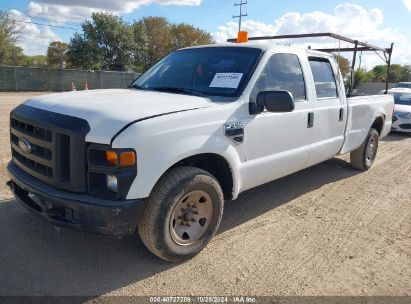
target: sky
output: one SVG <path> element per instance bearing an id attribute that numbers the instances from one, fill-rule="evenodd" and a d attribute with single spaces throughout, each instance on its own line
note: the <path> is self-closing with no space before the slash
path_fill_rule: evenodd
<path id="1" fill-rule="evenodd" d="M 411 64 L 411 0 L 318 0 L 314 1 L 300 0 L 248 0 L 242 11 L 248 15 L 243 18 L 242 29 L 248 31 L 251 36 L 292 34 L 314 32 L 332 32 L 387 48 L 394 41 L 393 63 Z M 76 31 L 81 32 L 80 24 L 94 12 L 101 11 L 112 13 L 122 16 L 126 21 L 132 22 L 146 16 L 162 16 L 173 22 L 184 22 L 210 32 L 217 43 L 223 43 L 227 38 L 236 37 L 238 26 L 238 19 L 233 19 L 233 14 L 239 15 L 239 7 L 234 5 L 234 0 L 66 0 L 0 0 L 0 10 L 9 11 L 23 22 L 23 29 L 17 41 L 27 55 L 45 54 L 49 43 L 56 40 L 68 42 Z M 327 38 L 317 38 L 308 40 L 265 42 L 266 43 L 277 43 L 302 47 L 345 47 L 349 45 Z M 362 66 L 367 67 L 384 63 L 373 52 L 362 55 L 361 62 Z"/>

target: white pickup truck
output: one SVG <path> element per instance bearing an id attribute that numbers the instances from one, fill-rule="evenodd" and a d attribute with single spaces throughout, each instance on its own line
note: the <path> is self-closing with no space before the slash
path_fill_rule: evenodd
<path id="1" fill-rule="evenodd" d="M 137 229 L 148 249 L 161 258 L 170 261 L 180 261 L 192 257 L 205 247 L 219 227 L 225 201 L 236 199 L 241 192 L 322 162 L 340 154 L 351 152 L 351 164 L 357 169 L 368 170 L 376 157 L 379 140 L 390 132 L 393 108 L 393 97 L 389 95 L 346 98 L 342 76 L 332 55 L 315 51 L 276 46 L 268 47 L 250 43 L 201 46 L 179 50 L 169 55 L 142 75 L 127 89 L 71 92 L 35 97 L 18 106 L 11 112 L 10 125 L 12 159 L 8 165 L 9 185 L 18 200 L 30 210 L 58 226 L 120 237 L 131 234 Z"/>

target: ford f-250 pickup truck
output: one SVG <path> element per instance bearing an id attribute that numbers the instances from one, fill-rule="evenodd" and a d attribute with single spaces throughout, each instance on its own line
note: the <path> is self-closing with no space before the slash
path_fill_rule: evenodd
<path id="1" fill-rule="evenodd" d="M 322 162 L 340 154 L 351 152 L 351 165 L 361 170 L 370 169 L 376 157 L 379 139 L 387 135 L 391 127 L 393 97 L 388 95 L 346 98 L 342 76 L 332 55 L 316 51 L 246 43 L 202 46 L 179 50 L 170 54 L 134 81 L 129 89 L 101 90 L 61 93 L 32 98 L 14 109 L 10 116 L 10 126 L 12 159 L 8 165 L 9 184 L 19 202 L 54 225 L 120 237 L 132 234 L 137 227 L 142 240 L 149 250 L 161 258 L 170 261 L 179 261 L 190 258 L 203 249 L 216 232 L 222 217 L 224 201 L 235 199 L 241 192 Z"/>

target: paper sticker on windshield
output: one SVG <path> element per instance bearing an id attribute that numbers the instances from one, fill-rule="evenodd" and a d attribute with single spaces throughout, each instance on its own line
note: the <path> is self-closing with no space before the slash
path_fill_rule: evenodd
<path id="1" fill-rule="evenodd" d="M 230 88 L 237 89 L 243 75 L 243 73 L 216 73 L 209 87 L 226 88 Z"/>

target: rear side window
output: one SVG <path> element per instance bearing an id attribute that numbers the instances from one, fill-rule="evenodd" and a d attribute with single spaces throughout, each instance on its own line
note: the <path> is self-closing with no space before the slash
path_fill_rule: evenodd
<path id="1" fill-rule="evenodd" d="M 336 81 L 335 76 L 330 63 L 328 60 L 321 58 L 309 58 L 309 61 L 314 79 L 317 96 L 317 98 L 327 98 L 338 97 Z"/>
<path id="2" fill-rule="evenodd" d="M 294 100 L 302 100 L 306 99 L 306 95 L 305 84 L 302 69 L 298 57 L 293 54 L 274 54 L 269 60 L 252 90 L 250 97 L 250 102 L 256 102 L 256 96 L 260 91 L 275 90 L 284 90 L 290 92 L 292 95 Z"/>

